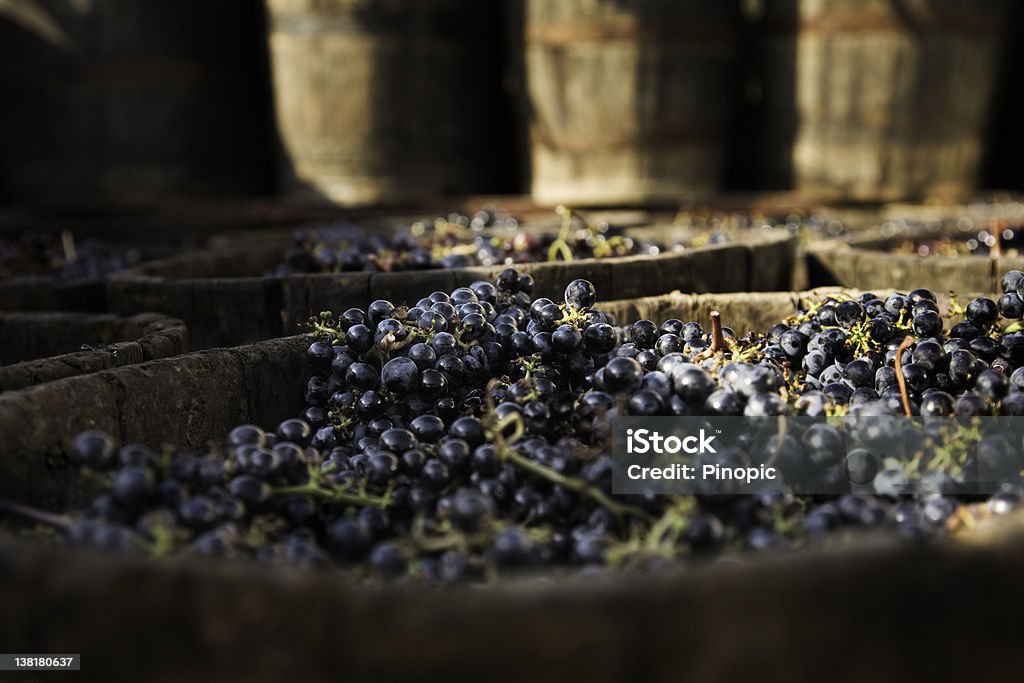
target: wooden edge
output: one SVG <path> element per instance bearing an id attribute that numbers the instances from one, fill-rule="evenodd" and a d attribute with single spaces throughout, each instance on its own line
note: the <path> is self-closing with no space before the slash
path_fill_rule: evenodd
<path id="1" fill-rule="evenodd" d="M 340 580 L 336 573 L 301 572 L 214 561 L 151 562 L 4 540 L 0 542 L 0 596 L 5 606 L 0 633 L 12 650 L 60 650 L 59 642 L 76 642 L 95 675 L 109 679 L 129 668 L 139 677 L 181 678 L 193 673 L 224 680 L 279 680 L 286 676 L 306 680 L 445 680 L 457 672 L 462 679 L 553 681 L 575 679 L 615 681 L 637 676 L 647 680 L 814 680 L 823 669 L 838 683 L 879 679 L 878 671 L 919 672 L 939 651 L 970 652 L 970 657 L 944 658 L 940 665 L 950 680 L 998 680 L 1024 660 L 1009 635 L 1020 620 L 1013 607 L 1024 599 L 1020 534 L 997 546 L 878 544 L 851 550 L 818 550 L 738 559 L 659 575 L 591 580 L 554 576 L 515 580 L 490 587 L 460 586 L 432 590 L 414 585 L 364 585 Z M 271 645 L 281 642 L 280 623 L 288 623 L 291 657 L 284 657 Z M 415 656 L 395 657 L 395 643 L 415 643 Z M 96 629 L 96 614 L 110 614 L 110 628 Z M 928 630 L 928 638 L 897 637 L 921 629 Z M 849 649 L 852 641 L 872 654 L 869 658 Z M 928 628 L 947 621 L 965 628 Z M 744 642 L 743 656 L 737 656 L 735 642 Z"/>
<path id="2" fill-rule="evenodd" d="M 137 332 L 123 330 L 119 337 L 136 337 L 114 340 L 99 348 L 65 353 L 13 363 L 0 367 L 0 392 L 14 391 L 29 388 L 44 383 L 159 359 L 173 357 L 188 351 L 187 328 L 181 320 L 153 314 L 144 314 L 128 317 L 82 314 L 41 314 L 53 319 L 72 315 L 81 320 L 115 321 L 138 328 Z M 39 314 L 18 314 L 12 317 L 0 313 L 0 320 L 10 317 L 22 323 Z"/>

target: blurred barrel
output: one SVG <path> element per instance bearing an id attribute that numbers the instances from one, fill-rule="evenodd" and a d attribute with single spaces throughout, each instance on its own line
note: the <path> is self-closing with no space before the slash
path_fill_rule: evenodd
<path id="1" fill-rule="evenodd" d="M 1010 4 L 1007 0 L 979 0 L 968 3 L 957 0 L 764 0 L 760 65 L 763 69 L 765 137 L 761 162 L 764 184 L 773 188 L 785 187 L 836 194 L 843 199 L 884 200 L 969 192 L 977 185 Z"/>
<path id="2" fill-rule="evenodd" d="M 291 194 L 320 194 L 343 204 L 410 203 L 441 194 L 463 194 L 488 189 L 479 185 L 488 174 L 488 154 L 495 144 L 487 136 L 487 108 L 498 105 L 487 97 L 500 89 L 498 59 L 501 45 L 494 34 L 498 4 L 476 0 L 431 0 L 427 3 L 398 0 L 267 0 L 271 24 L 270 40 L 278 128 L 283 148 L 281 179 Z"/>
<path id="3" fill-rule="evenodd" d="M 687 191 L 718 189 L 723 175 L 735 84 L 739 19 L 733 3 L 716 0 L 524 0 L 525 108 L 529 123 L 532 193 L 537 202 L 591 204 L 676 200 Z"/>
<path id="4" fill-rule="evenodd" d="M 179 0 L 171 2 L 139 2 L 135 0 L 6 0 L 0 8 L 0 193 L 16 201 L 77 204 L 128 203 L 172 196 L 210 196 L 255 193 L 266 189 L 272 179 L 269 148 L 270 101 L 267 86 L 263 12 L 258 3 Z"/>

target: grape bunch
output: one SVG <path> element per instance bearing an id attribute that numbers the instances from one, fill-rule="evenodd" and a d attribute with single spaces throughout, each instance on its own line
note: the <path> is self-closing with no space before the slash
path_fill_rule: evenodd
<path id="1" fill-rule="evenodd" d="M 938 256 L 950 257 L 965 256 L 981 256 L 985 257 L 1012 256 L 1018 255 L 1024 242 L 1024 232 L 1019 225 L 994 220 L 991 225 L 969 230 L 961 230 L 955 225 L 940 224 L 932 227 L 945 231 L 940 236 L 933 238 L 908 239 L 900 243 L 893 249 L 894 253 L 925 257 Z M 905 229 L 905 224 L 897 224 L 895 230 Z"/>
<path id="2" fill-rule="evenodd" d="M 575 567 L 587 572 L 647 571 L 725 552 L 775 549 L 848 538 L 867 528 L 925 540 L 941 537 L 965 514 L 1002 514 L 1018 503 L 1020 487 L 1010 484 L 981 504 L 957 476 L 968 458 L 1012 458 L 1019 444 L 982 443 L 955 456 L 930 444 L 935 482 L 921 495 L 900 494 L 899 473 L 852 453 L 845 463 L 826 463 L 829 474 L 888 483 L 873 494 L 806 495 L 771 490 L 752 495 L 613 495 L 608 426 L 616 416 L 1024 415 L 1024 333 L 1019 332 L 1024 273 L 1007 273 L 998 303 L 981 297 L 954 311 L 964 319 L 947 328 L 932 292 L 828 297 L 764 332 L 739 336 L 713 314 L 709 330 L 697 322 L 636 320 L 624 325 L 600 310 L 593 284 L 579 279 L 567 285 L 562 303 L 532 296 L 532 277 L 509 268 L 492 281 L 429 294 L 408 306 L 385 301 L 312 318 L 304 412 L 269 431 L 247 424 L 233 429 L 220 449 L 201 455 L 116 444 L 108 435 L 85 431 L 71 444 L 70 457 L 106 487 L 80 515 L 56 516 L 7 504 L 5 508 L 62 528 L 72 542 L 119 552 L 247 558 L 271 564 L 337 568 L 360 576 L 444 581 L 485 580 L 514 571 Z M 816 454 L 838 435 L 824 424 L 764 445 L 741 434 L 723 458 L 742 459 L 767 449 L 776 457 L 799 441 Z"/>
<path id="3" fill-rule="evenodd" d="M 140 249 L 117 246 L 94 238 L 83 239 L 76 244 L 70 233 L 59 234 L 26 232 L 15 238 L 8 239 L 0 238 L 0 278 L 47 276 L 62 280 L 97 279 L 133 266 L 143 260 L 144 254 Z"/>
<path id="4" fill-rule="evenodd" d="M 456 213 L 435 220 L 431 223 L 420 222 L 392 233 L 370 233 L 350 223 L 296 231 L 294 244 L 282 263 L 266 272 L 272 277 L 296 273 L 333 273 L 359 271 L 389 272 L 481 266 L 647 254 L 654 255 L 666 248 L 652 240 L 636 239 L 625 234 L 624 229 L 601 222 L 591 225 L 573 211 L 562 208 L 563 228 L 548 231 L 520 230 L 516 218 L 493 211 L 480 211 L 471 217 Z M 705 242 L 716 243 L 725 240 L 725 233 L 716 230 L 701 238 L 672 245 L 672 249 L 679 250 Z"/>
<path id="5" fill-rule="evenodd" d="M 780 210 L 767 214 L 756 209 L 747 211 L 728 211 L 705 208 L 685 208 L 679 210 L 672 222 L 673 227 L 684 229 L 708 232 L 712 234 L 725 234 L 736 231 L 753 230 L 783 230 L 805 242 L 809 242 L 822 239 L 833 239 L 849 234 L 848 229 L 838 217 L 821 213 L 800 211 L 789 213 Z"/>
<path id="6" fill-rule="evenodd" d="M 355 225 L 344 223 L 321 227 L 306 228 L 295 232 L 293 246 L 287 253 L 283 262 L 266 272 L 267 276 L 279 276 L 296 273 L 330 273 L 364 271 L 397 271 L 420 270 L 442 267 L 429 246 L 423 243 L 410 231 L 400 231 L 393 234 L 372 234 Z"/>
<path id="7" fill-rule="evenodd" d="M 769 330 L 765 355 L 794 368 L 799 363 L 802 394 L 851 408 L 880 402 L 891 412 L 906 411 L 913 415 L 938 416 L 1022 415 L 1024 409 L 1018 391 L 1024 387 L 1024 336 L 1019 323 L 1024 307 L 1016 288 L 1022 275 L 1016 270 L 1003 276 L 1004 295 L 997 301 L 981 297 L 971 300 L 961 312 L 963 319 L 947 331 L 933 292 L 921 288 L 906 294 L 894 293 L 883 299 L 867 292 L 854 299 L 829 299 L 813 310 L 796 317 L 791 325 L 779 324 Z M 897 373 L 896 358 L 900 358 L 901 372 Z M 1017 322 L 1001 325 L 1000 318 Z M 900 373 L 905 389 L 901 391 Z"/>

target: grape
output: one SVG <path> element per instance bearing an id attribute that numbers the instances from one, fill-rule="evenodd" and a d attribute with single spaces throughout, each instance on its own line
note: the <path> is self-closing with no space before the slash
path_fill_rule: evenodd
<path id="1" fill-rule="evenodd" d="M 1024 285 L 1024 272 L 1017 270 L 1011 270 L 1004 274 L 1001 279 L 1001 287 L 1003 293 L 1016 293 L 1021 286 Z"/>
<path id="2" fill-rule="evenodd" d="M 764 331 L 743 336 L 693 321 L 615 321 L 601 312 L 593 285 L 582 279 L 568 284 L 563 302 L 532 297 L 533 280 L 508 267 L 491 282 L 478 281 L 450 292 L 428 292 L 409 309 L 383 299 L 326 320 L 307 348 L 308 376 L 296 379 L 310 406 L 300 414 L 275 426 L 239 425 L 209 454 L 170 453 L 166 460 L 140 445 L 122 446 L 100 432 L 83 432 L 68 452 L 75 465 L 108 472 L 110 486 L 68 528 L 68 540 L 113 551 L 140 552 L 169 526 L 181 552 L 311 567 L 354 564 L 383 580 L 415 575 L 442 581 L 473 581 L 508 572 L 556 566 L 600 567 L 616 556 L 632 567 L 650 567 L 650 559 L 628 544 L 633 532 L 649 528 L 679 497 L 613 495 L 608 445 L 611 421 L 618 416 L 900 416 L 908 409 L 938 426 L 940 416 L 1024 415 L 1024 333 L 1006 330 L 1007 320 L 1019 320 L 1021 275 L 1007 274 L 1001 300 L 974 299 L 947 330 L 931 291 L 829 298 Z M 784 468 L 806 448 L 823 486 L 875 485 L 876 494 L 797 496 L 775 492 L 756 496 L 693 496 L 686 523 L 662 559 L 683 562 L 689 553 L 731 552 L 728 537 L 750 552 L 768 551 L 854 528 L 874 528 L 916 539 L 940 538 L 964 482 L 954 470 L 927 471 L 918 483 L 937 493 L 912 496 L 909 474 L 879 457 L 875 446 L 898 433 L 889 426 L 845 452 L 847 435 L 824 422 L 776 441 L 741 433 L 719 455 L 719 466 L 764 457 Z M 1012 447 L 997 440 L 985 440 L 970 465 L 1008 474 L 1015 465 Z M 326 260 L 345 265 L 351 257 L 340 252 Z M 998 499 L 997 508 L 1010 509 L 1018 499 Z M 615 505 L 627 505 L 632 512 L 619 516 Z M 776 529 L 774 518 L 795 522 Z"/>
<path id="3" fill-rule="evenodd" d="M 989 299 L 978 297 L 969 302 L 966 308 L 966 317 L 968 321 L 981 329 L 987 329 L 993 325 L 997 320 L 999 316 L 999 311 L 996 303 Z"/>
<path id="4" fill-rule="evenodd" d="M 578 279 L 571 282 L 566 288 L 564 294 L 564 301 L 569 305 L 577 309 L 588 309 L 593 307 L 597 301 L 597 294 L 593 284 L 586 280 Z"/>
<path id="5" fill-rule="evenodd" d="M 863 321 L 865 315 L 863 307 L 858 301 L 849 300 L 838 303 L 834 310 L 834 316 L 837 324 L 847 329 L 851 328 L 858 323 Z"/>
<path id="6" fill-rule="evenodd" d="M 69 459 L 76 464 L 88 466 L 98 470 L 104 470 L 113 465 L 115 456 L 115 442 L 110 436 L 102 432 L 91 430 L 78 434 L 73 441 L 69 450 Z"/>
<path id="7" fill-rule="evenodd" d="M 381 383 L 389 391 L 399 396 L 411 393 L 417 385 L 419 378 L 419 368 L 414 361 L 406 357 L 400 357 L 389 360 L 383 367 L 380 374 Z"/>

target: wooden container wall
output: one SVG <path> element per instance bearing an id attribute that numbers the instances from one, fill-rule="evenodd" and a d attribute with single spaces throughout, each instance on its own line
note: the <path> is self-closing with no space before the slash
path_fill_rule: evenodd
<path id="1" fill-rule="evenodd" d="M 919 227 L 894 234 L 882 228 L 866 231 L 843 240 L 821 242 L 810 246 L 807 252 L 807 265 L 812 285 L 835 285 L 866 290 L 884 288 L 906 291 L 923 287 L 940 293 L 954 291 L 962 295 L 969 293 L 993 294 L 1001 291 L 1000 281 L 1003 273 L 1024 268 L 1024 256 L 920 256 L 908 253 L 893 253 L 894 249 L 906 242 L 940 237 L 942 233 L 925 227 Z"/>
<path id="2" fill-rule="evenodd" d="M 61 651 L 62 643 L 75 642 L 98 676 L 114 680 L 128 668 L 140 677 L 171 681 L 213 675 L 223 681 L 303 680 L 448 681 L 453 677 L 502 681 L 561 681 L 581 677 L 597 682 L 640 678 L 653 681 L 710 680 L 819 681 L 824 670 L 838 683 L 883 679 L 908 680 L 920 677 L 996 680 L 1023 663 L 1014 637 L 1021 587 L 1020 517 L 982 526 L 959 542 L 892 544 L 861 536 L 853 549 L 808 549 L 797 555 L 759 555 L 655 575 L 578 580 L 560 576 L 522 577 L 494 587 L 458 586 L 432 591 L 413 584 L 377 586 L 347 581 L 337 574 L 288 570 L 227 562 L 100 556 L 51 544 L 12 539 L 0 530 L 0 635 L 15 651 Z M 207 351 L 61 381 L 0 396 L 0 495 L 55 511 L 81 505 L 92 492 L 71 469 L 63 455 L 68 440 L 82 427 L 105 429 L 122 440 L 202 449 L 241 421 L 270 426 L 301 409 L 308 337 L 295 337 L 228 350 Z M 781 293 L 759 296 L 675 296 L 607 304 L 618 315 L 650 314 L 656 321 L 721 309 L 736 329 L 763 328 L 765 309 L 777 316 L 791 312 L 801 295 Z M 935 658 L 936 649 L 970 651 L 974 657 Z M 850 656 L 851 640 L 865 645 L 873 656 Z M 113 615 L 110 629 L 96 629 L 97 613 Z M 878 602 L 900 606 L 879 621 Z M 930 628 L 943 619 L 970 628 Z M 407 643 L 407 656 L 395 657 L 395 643 Z M 293 656 L 281 657 L 280 644 L 287 644 Z M 281 623 L 290 624 L 289 636 L 282 640 Z M 49 421 L 32 420 L 46 409 Z"/>
<path id="3" fill-rule="evenodd" d="M 0 313 L 0 392 L 22 389 L 46 382 L 177 355 L 188 351 L 187 331 L 181 321 L 156 314 L 142 314 L 130 317 L 59 312 L 55 313 Z"/>
<path id="4" fill-rule="evenodd" d="M 292 240 L 286 236 L 279 240 L 263 240 L 247 245 L 196 252 L 154 262 L 114 275 L 106 285 L 110 310 L 125 315 L 155 310 L 185 320 L 193 348 L 228 346 L 299 333 L 310 316 L 326 309 L 337 313 L 353 306 L 364 307 L 376 299 L 387 299 L 397 304 L 414 302 L 425 293 L 450 290 L 480 280 L 492 279 L 504 266 L 462 268 L 396 272 L 347 272 L 336 274 L 297 274 L 267 278 L 262 273 L 281 262 Z M 729 242 L 658 255 L 521 264 L 515 267 L 535 278 L 534 294 L 561 300 L 567 283 L 578 277 L 592 281 L 598 292 L 632 298 L 679 290 L 691 292 L 716 292 L 789 289 L 796 253 L 795 240 L 785 231 L 753 232 Z"/>

